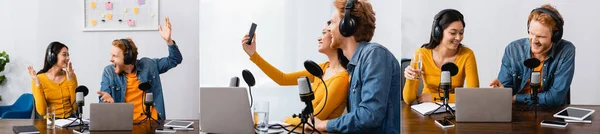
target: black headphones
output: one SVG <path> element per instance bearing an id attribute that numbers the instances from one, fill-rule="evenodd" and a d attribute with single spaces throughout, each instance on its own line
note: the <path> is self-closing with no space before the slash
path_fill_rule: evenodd
<path id="1" fill-rule="evenodd" d="M 51 66 L 53 65 L 58 61 L 56 61 L 57 59 L 57 55 L 53 52 L 51 51 L 55 48 L 54 47 L 55 42 L 51 42 L 48 47 L 47 50 L 47 55 L 46 59 L 47 63 L 51 65 Z"/>
<path id="2" fill-rule="evenodd" d="M 357 23 L 358 23 L 355 19 L 355 17 L 351 14 L 354 7 L 355 0 L 347 0 L 345 7 L 344 17 L 339 24 L 339 30 L 342 36 L 343 35 L 345 37 L 349 37 L 353 35 L 356 32 L 357 28 Z"/>
<path id="3" fill-rule="evenodd" d="M 126 48 L 126 52 L 127 51 L 124 55 L 124 64 L 133 64 L 134 60 L 135 60 L 133 54 L 132 49 L 127 39 L 120 39 L 121 42 L 125 44 Z"/>
<path id="4" fill-rule="evenodd" d="M 531 11 L 532 12 L 537 11 L 548 14 L 549 15 L 554 19 L 558 28 L 553 30 L 552 33 L 551 41 L 554 43 L 556 43 L 562 39 L 563 31 L 563 27 L 564 23 L 558 15 L 557 13 L 551 10 L 544 8 L 537 8 Z M 531 22 L 528 22 L 527 28 L 529 28 L 529 23 Z M 529 31 L 528 32 L 529 34 Z"/>
<path id="5" fill-rule="evenodd" d="M 443 30 L 444 30 L 439 24 L 439 22 L 444 14 L 452 12 L 456 12 L 458 14 L 461 21 L 464 21 L 464 17 L 463 16 L 458 10 L 452 9 L 445 9 L 439 12 L 439 13 L 435 15 L 432 26 L 431 37 L 434 40 L 438 42 L 442 42 L 440 40 L 442 39 L 443 35 Z"/>

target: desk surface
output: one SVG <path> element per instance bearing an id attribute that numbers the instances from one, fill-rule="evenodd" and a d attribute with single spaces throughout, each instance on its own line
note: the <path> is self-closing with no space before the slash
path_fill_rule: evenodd
<path id="1" fill-rule="evenodd" d="M 46 129 L 46 120 L 44 119 L 38 119 L 34 120 L 30 119 L 4 119 L 0 120 L 0 133 L 5 134 L 14 133 L 12 129 L 13 126 L 18 126 L 35 125 L 38 130 L 40 130 L 40 133 L 45 134 L 43 133 L 65 134 L 69 134 L 73 133 L 73 129 L 78 129 L 78 127 L 72 127 L 68 129 L 64 128 L 58 128 L 52 129 L 50 130 Z M 91 132 L 94 133 L 122 133 L 126 134 L 135 133 L 154 133 L 154 130 L 150 130 L 149 128 L 149 124 L 148 123 L 144 123 L 140 125 L 134 125 L 132 131 L 111 131 Z M 198 134 L 199 132 L 199 121 L 197 120 L 188 120 L 190 121 L 194 121 L 194 131 L 178 131 L 175 133 L 180 134 L 188 134 L 186 133 L 194 134 Z M 156 127 L 157 125 L 155 124 L 152 126 Z M 166 123 L 167 122 L 162 122 L 162 124 Z"/>
<path id="2" fill-rule="evenodd" d="M 557 112 L 565 108 L 566 106 L 557 108 L 539 107 L 538 110 L 536 119 L 534 119 L 534 109 L 524 110 L 528 106 L 515 104 L 512 111 L 512 122 L 506 123 L 456 123 L 455 120 L 452 120 L 456 127 L 443 129 L 434 123 L 434 120 L 440 120 L 449 115 L 448 113 L 435 114 L 430 117 L 428 116 L 424 116 L 413 110 L 407 104 L 401 104 L 402 110 L 402 115 L 401 126 L 402 133 L 450 133 L 531 133 L 596 133 L 600 132 L 600 117 L 591 115 L 593 116 L 592 124 L 578 123 L 569 123 L 567 127 L 563 128 L 556 128 L 541 126 L 539 123 L 543 120 L 563 121 L 561 119 L 552 117 Z M 600 106 L 594 105 L 571 105 L 575 107 L 593 109 L 600 112 Z"/>

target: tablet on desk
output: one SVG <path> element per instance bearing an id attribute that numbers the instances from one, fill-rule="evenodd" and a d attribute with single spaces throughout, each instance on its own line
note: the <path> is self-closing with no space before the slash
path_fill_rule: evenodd
<path id="1" fill-rule="evenodd" d="M 554 117 L 559 118 L 569 119 L 574 120 L 583 120 L 595 112 L 595 110 L 589 109 L 580 108 L 572 107 L 568 107 L 564 109 L 555 114 Z"/>
<path id="2" fill-rule="evenodd" d="M 187 121 L 178 121 L 172 120 L 174 121 L 170 121 L 163 126 L 167 127 L 180 128 L 187 128 L 193 124 L 195 122 Z"/>

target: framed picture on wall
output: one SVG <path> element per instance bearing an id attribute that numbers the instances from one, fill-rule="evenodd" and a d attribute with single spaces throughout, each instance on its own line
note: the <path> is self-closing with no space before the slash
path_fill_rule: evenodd
<path id="1" fill-rule="evenodd" d="M 159 20 L 159 0 L 84 0 L 84 20 L 83 31 L 131 31 L 146 30 L 144 31 L 158 30 Z"/>

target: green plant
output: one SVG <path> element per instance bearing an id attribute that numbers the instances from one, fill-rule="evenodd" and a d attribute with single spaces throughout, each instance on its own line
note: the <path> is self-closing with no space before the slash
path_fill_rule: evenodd
<path id="1" fill-rule="evenodd" d="M 6 64 L 10 62 L 9 57 L 9 55 L 4 51 L 3 50 L 1 54 L 0 52 L 0 72 L 3 72 L 5 68 Z M 0 75 L 0 85 L 6 80 L 6 76 L 4 75 Z M 2 97 L 0 94 L 0 101 L 2 101 Z"/>
<path id="2" fill-rule="evenodd" d="M 5 68 L 6 64 L 10 62 L 9 56 L 4 50 L 1 54 L 0 52 L 0 72 L 3 72 Z M 1 84 L 6 80 L 6 76 L 4 75 L 0 75 L 0 84 Z"/>

